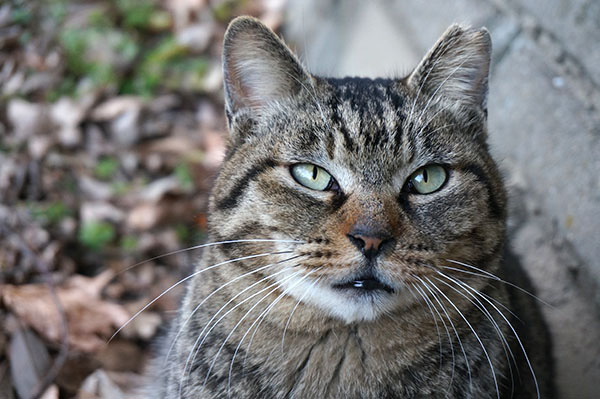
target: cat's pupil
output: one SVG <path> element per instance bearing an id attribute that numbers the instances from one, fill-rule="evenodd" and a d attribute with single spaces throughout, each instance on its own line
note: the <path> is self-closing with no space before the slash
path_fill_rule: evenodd
<path id="1" fill-rule="evenodd" d="M 426 184 L 428 181 L 428 174 L 426 169 L 424 169 L 422 174 L 423 178 L 423 180 Z"/>
<path id="2" fill-rule="evenodd" d="M 313 166 L 313 171 L 312 176 L 313 180 L 316 180 L 318 173 L 318 168 L 315 166 Z"/>

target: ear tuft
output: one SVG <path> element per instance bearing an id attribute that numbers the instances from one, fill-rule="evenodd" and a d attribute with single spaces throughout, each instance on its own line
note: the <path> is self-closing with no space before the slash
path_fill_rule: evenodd
<path id="1" fill-rule="evenodd" d="M 270 102 L 295 95 L 301 90 L 303 85 L 310 84 L 310 76 L 304 69 L 293 53 L 275 33 L 255 18 L 245 16 L 234 19 L 230 24 L 224 37 L 223 62 L 224 80 L 227 114 L 231 117 L 243 109 L 260 113 L 260 109 Z"/>
<path id="2" fill-rule="evenodd" d="M 455 25 L 450 26 L 417 67 L 409 76 L 407 81 L 410 88 L 424 95 L 443 97 L 457 102 L 463 105 L 479 107 L 484 110 L 486 109 L 491 52 L 491 38 L 486 28 L 476 29 Z"/>

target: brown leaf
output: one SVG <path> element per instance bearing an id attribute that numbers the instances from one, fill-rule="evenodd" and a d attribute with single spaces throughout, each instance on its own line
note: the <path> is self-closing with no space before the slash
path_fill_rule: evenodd
<path id="1" fill-rule="evenodd" d="M 111 380 L 105 371 L 99 369 L 93 373 L 84 381 L 80 390 L 77 396 L 78 399 L 118 399 L 126 397 L 117 385 L 113 382 Z"/>
<path id="2" fill-rule="evenodd" d="M 57 294 L 66 314 L 68 322 L 69 343 L 72 347 L 85 352 L 93 352 L 103 346 L 116 327 L 120 326 L 126 322 L 130 315 L 122 306 L 104 301 L 100 296 L 100 292 L 113 276 L 112 271 L 107 271 L 93 278 L 78 276 L 72 277 L 61 287 L 57 288 Z M 20 286 L 6 285 L 0 286 L 0 297 L 6 306 L 23 321 L 37 331 L 48 340 L 56 343 L 60 342 L 62 330 L 61 315 L 54 302 L 47 286 L 34 284 Z"/>

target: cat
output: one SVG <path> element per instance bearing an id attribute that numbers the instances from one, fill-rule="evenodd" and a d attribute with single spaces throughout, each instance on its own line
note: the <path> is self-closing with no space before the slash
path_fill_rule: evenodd
<path id="1" fill-rule="evenodd" d="M 553 398 L 550 340 L 535 300 L 523 292 L 531 288 L 518 263 L 504 252 L 507 201 L 502 179 L 487 147 L 487 99 L 491 41 L 487 30 L 454 25 L 448 29 L 410 75 L 399 79 L 325 78 L 310 75 L 283 41 L 256 18 L 240 17 L 231 22 L 224 39 L 223 62 L 226 115 L 230 134 L 227 152 L 210 199 L 209 240 L 200 263 L 192 275 L 178 316 L 155 368 L 151 396 L 157 398 L 523 398 Z"/>

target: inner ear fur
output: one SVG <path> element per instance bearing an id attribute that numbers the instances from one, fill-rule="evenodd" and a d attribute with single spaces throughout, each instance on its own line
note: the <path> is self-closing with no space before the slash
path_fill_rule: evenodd
<path id="1" fill-rule="evenodd" d="M 474 106 L 486 110 L 491 53 L 491 38 L 486 28 L 475 29 L 455 24 L 449 27 L 446 31 L 409 76 L 407 82 L 409 87 L 421 95 L 442 97 L 466 106 Z"/>
<path id="2" fill-rule="evenodd" d="M 296 95 L 303 87 L 312 82 L 310 76 L 305 70 L 294 54 L 276 34 L 257 19 L 245 16 L 234 19 L 230 24 L 225 35 L 223 51 L 223 66 L 226 107 L 227 115 L 231 118 L 241 111 L 253 113 L 260 113 L 261 109 L 271 102 Z"/>

